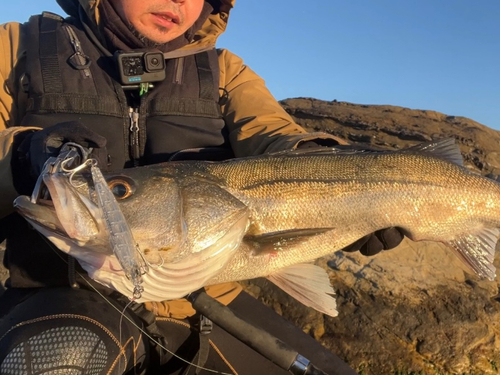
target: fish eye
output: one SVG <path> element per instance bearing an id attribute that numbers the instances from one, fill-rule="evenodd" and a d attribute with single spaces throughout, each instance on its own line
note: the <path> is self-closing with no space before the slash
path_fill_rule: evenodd
<path id="1" fill-rule="evenodd" d="M 132 183 L 124 179 L 120 178 L 115 178 L 108 181 L 108 185 L 111 191 L 117 200 L 123 200 L 128 198 L 134 194 L 135 190 Z"/>

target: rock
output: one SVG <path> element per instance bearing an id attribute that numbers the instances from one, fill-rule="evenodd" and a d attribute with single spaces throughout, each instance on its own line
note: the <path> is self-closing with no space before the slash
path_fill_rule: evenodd
<path id="1" fill-rule="evenodd" d="M 462 264 L 452 252 L 443 245 L 428 242 L 416 243 L 406 239 L 397 249 L 384 252 L 374 257 L 367 257 L 354 253 L 338 253 L 316 262 L 328 271 L 336 293 L 339 316 L 334 318 L 324 316 L 300 304 L 271 284 L 261 280 L 250 281 L 247 285 L 258 285 L 258 293 L 254 295 L 272 308 L 279 306 L 279 310 L 285 318 L 300 326 L 351 365 L 354 369 L 364 374 L 454 374 L 491 373 L 491 363 L 500 363 L 500 355 L 497 348 L 500 343 L 497 338 L 500 333 L 498 322 L 500 318 L 499 286 L 497 282 L 484 281 L 465 273 Z"/>

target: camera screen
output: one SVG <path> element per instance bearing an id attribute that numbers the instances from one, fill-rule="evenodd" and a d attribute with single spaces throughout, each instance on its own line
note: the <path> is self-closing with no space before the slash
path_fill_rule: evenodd
<path id="1" fill-rule="evenodd" d="M 138 76 L 144 74 L 144 70 L 141 57 L 137 56 L 138 57 L 124 57 L 122 61 L 123 65 L 123 74 L 126 76 Z"/>

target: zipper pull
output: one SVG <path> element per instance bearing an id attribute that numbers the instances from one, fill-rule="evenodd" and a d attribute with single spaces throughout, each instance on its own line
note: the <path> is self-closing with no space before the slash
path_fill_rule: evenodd
<path id="1" fill-rule="evenodd" d="M 81 54 L 82 54 L 82 51 L 80 42 L 76 37 L 72 37 L 74 38 L 71 38 L 71 42 L 73 46 L 76 53 Z"/>
<path id="2" fill-rule="evenodd" d="M 130 129 L 130 135 L 131 155 L 134 160 L 137 161 L 140 159 L 139 130 L 140 132 L 139 123 L 139 113 L 138 109 L 130 108 L 129 107 L 130 126 L 129 131 Z"/>
<path id="3" fill-rule="evenodd" d="M 129 109 L 130 125 L 130 129 L 128 129 L 132 132 L 138 132 L 139 130 L 139 114 L 137 110 L 132 108 Z"/>
<path id="4" fill-rule="evenodd" d="M 89 68 L 91 64 L 91 61 L 89 57 L 85 55 L 81 46 L 81 43 L 73 29 L 69 26 L 63 26 L 67 33 L 69 37 L 71 43 L 75 52 L 69 59 L 69 63 L 76 69 L 81 71 L 85 78 L 91 77 L 91 72 Z"/>

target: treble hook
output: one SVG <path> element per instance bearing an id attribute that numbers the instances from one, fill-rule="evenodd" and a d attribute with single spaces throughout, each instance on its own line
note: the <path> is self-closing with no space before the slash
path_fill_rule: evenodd
<path id="1" fill-rule="evenodd" d="M 142 259 L 147 266 L 152 268 L 153 269 L 159 269 L 164 265 L 165 261 L 162 255 L 160 254 L 158 254 L 161 260 L 161 262 L 159 265 L 153 264 L 146 259 L 143 253 L 139 248 L 137 245 L 136 249 Z M 144 273 L 148 273 L 148 269 L 146 268 Z"/>
<path id="2" fill-rule="evenodd" d="M 85 183 L 76 184 L 73 179 L 76 174 L 81 171 L 85 169 L 93 166 L 97 166 L 97 160 L 95 159 L 88 159 L 83 163 L 76 167 L 72 169 L 68 169 L 64 166 L 71 161 L 71 159 L 67 159 L 61 163 L 61 168 L 64 172 L 69 173 L 69 181 L 72 186 L 76 188 L 78 188 L 85 185 Z"/>

